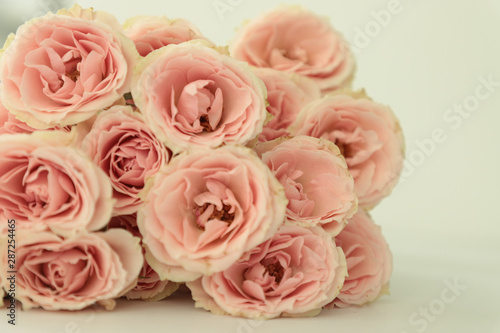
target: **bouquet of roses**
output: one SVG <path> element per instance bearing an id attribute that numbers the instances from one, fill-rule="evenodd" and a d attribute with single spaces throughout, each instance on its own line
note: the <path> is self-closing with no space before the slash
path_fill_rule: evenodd
<path id="1" fill-rule="evenodd" d="M 141 16 L 120 23 L 108 13 L 75 7 L 28 21 L 9 37 L 0 53 L 0 303 L 7 294 L 21 302 L 24 309 L 77 310 L 96 303 L 112 310 L 118 297 L 156 301 L 171 295 L 183 283 L 190 289 L 197 306 L 216 313 L 255 318 L 316 315 L 323 309 L 367 304 L 388 290 L 393 258 L 379 227 L 373 222 L 368 212 L 390 193 L 397 181 L 403 162 L 403 139 L 401 129 L 390 108 L 369 98 L 364 90 L 351 91 L 356 62 L 345 40 L 326 19 L 298 6 L 281 6 L 242 26 L 229 48 L 216 46 L 188 20 Z M 10 275 L 15 274 L 14 294 Z"/>

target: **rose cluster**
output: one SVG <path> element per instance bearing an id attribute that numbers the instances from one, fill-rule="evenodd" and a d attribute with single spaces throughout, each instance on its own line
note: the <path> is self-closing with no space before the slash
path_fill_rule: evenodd
<path id="1" fill-rule="evenodd" d="M 75 6 L 28 21 L 9 37 L 0 53 L 0 222 L 0 297 L 8 290 L 7 271 L 16 270 L 16 296 L 25 309 L 41 307 L 47 310 L 78 310 L 96 303 L 112 310 L 118 297 L 155 301 L 166 298 L 184 284 L 189 288 L 196 306 L 220 314 L 266 319 L 282 316 L 315 316 L 320 310 L 368 304 L 387 291 L 392 270 L 392 255 L 378 225 L 373 222 L 369 211 L 392 192 L 402 167 L 404 151 L 402 131 L 390 107 L 372 100 L 365 91 L 351 89 L 356 65 L 348 44 L 326 19 L 298 6 L 281 6 L 245 24 L 228 48 L 215 45 L 188 20 L 145 16 L 133 17 L 121 25 L 111 14 Z M 9 261 L 8 242 L 15 237 L 15 261 Z M 16 236 L 7 232 L 7 220 L 16 220 Z"/>

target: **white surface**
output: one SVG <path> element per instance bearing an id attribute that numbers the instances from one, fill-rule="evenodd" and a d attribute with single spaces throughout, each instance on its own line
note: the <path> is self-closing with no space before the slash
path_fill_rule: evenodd
<path id="1" fill-rule="evenodd" d="M 9 326 L 3 309 L 0 315 L 0 332 L 164 332 L 288 332 L 381 332 L 385 333 L 444 332 L 500 332 L 498 299 L 500 295 L 500 221 L 497 202 L 500 198 L 500 86 L 459 124 L 443 119 L 448 109 L 474 95 L 479 77 L 488 78 L 500 83 L 500 0 L 448 0 L 432 1 L 400 0 L 401 9 L 358 54 L 358 72 L 355 87 L 365 87 L 374 99 L 391 105 L 399 117 L 406 136 L 408 157 L 413 156 L 414 171 L 405 171 L 404 182 L 399 184 L 394 193 L 372 212 L 376 222 L 382 225 L 394 255 L 394 272 L 392 278 L 391 293 L 368 307 L 343 310 L 325 311 L 318 317 L 310 319 L 283 319 L 261 322 L 212 315 L 194 307 L 188 296 L 177 296 L 158 303 L 120 302 L 115 311 L 109 313 L 95 308 L 77 313 L 54 313 L 43 311 L 17 312 L 17 327 Z M 121 21 L 130 16 L 141 14 L 164 14 L 170 17 L 184 17 L 194 22 L 206 35 L 219 44 L 226 44 L 242 20 L 249 18 L 282 2 L 270 0 L 220 0 L 234 8 L 220 19 L 213 7 L 215 1 L 164 1 L 143 0 L 134 2 L 114 1 L 81 1 L 82 7 L 91 6 L 114 13 Z M 328 1 L 295 1 L 331 18 L 333 24 L 353 43 L 357 31 L 373 24 L 374 19 L 371 12 L 386 9 L 391 0 Z M 434 151 L 426 155 L 419 154 L 416 142 L 431 138 L 434 129 L 440 129 L 447 139 L 436 145 Z M 465 288 L 455 298 L 446 281 L 456 281 Z M 427 307 L 434 307 L 427 320 L 418 312 Z"/>

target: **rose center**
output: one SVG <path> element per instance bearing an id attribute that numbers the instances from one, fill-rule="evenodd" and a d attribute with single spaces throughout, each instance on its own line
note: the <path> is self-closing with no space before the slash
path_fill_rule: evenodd
<path id="1" fill-rule="evenodd" d="M 346 159 L 352 157 L 352 150 L 350 146 L 351 145 L 345 144 L 343 143 L 338 140 L 337 139 L 334 143 L 336 144 L 340 151 L 340 152 Z"/>
<path id="2" fill-rule="evenodd" d="M 227 223 L 229 225 L 234 221 L 235 215 L 234 213 L 230 213 L 231 206 L 224 204 L 221 210 L 217 210 L 215 206 L 208 203 L 206 203 L 201 206 L 197 207 L 194 212 L 197 217 L 196 222 L 197 227 L 201 230 L 205 230 L 205 226 L 209 221 L 216 220 Z M 212 210 L 209 216 L 203 216 L 208 214 L 208 210 Z"/>
<path id="3" fill-rule="evenodd" d="M 88 263 L 84 255 L 79 251 L 74 249 L 70 249 L 66 251 L 57 253 L 50 251 L 46 254 L 51 257 L 52 260 L 41 265 L 39 272 L 42 278 L 42 282 L 48 287 L 56 291 L 70 292 L 79 290 L 85 283 L 85 279 L 79 279 L 75 280 L 75 277 L 83 271 L 84 271 Z"/>
<path id="4" fill-rule="evenodd" d="M 76 82 L 78 79 L 80 75 L 80 71 L 79 71 L 76 69 L 75 69 L 70 72 L 67 72 L 65 75 L 73 81 Z"/>
<path id="5" fill-rule="evenodd" d="M 47 185 L 47 171 L 42 168 L 27 176 L 25 187 L 25 192 L 27 196 L 27 201 L 31 210 L 35 213 L 41 214 L 43 210 L 47 204 L 49 200 L 49 193 Z"/>
<path id="6" fill-rule="evenodd" d="M 73 51 L 63 55 L 62 60 L 64 61 L 65 73 L 64 75 L 71 79 L 72 81 L 76 82 L 80 76 L 80 64 L 82 60 L 81 56 L 78 51 L 77 53 L 74 49 Z"/>
<path id="7" fill-rule="evenodd" d="M 209 122 L 208 114 L 205 114 L 200 117 L 200 124 L 205 132 L 212 132 L 213 130 L 213 129 Z M 207 108 L 207 113 L 211 110 L 211 106 Z"/>
<path id="8" fill-rule="evenodd" d="M 124 171 L 124 172 L 128 172 L 136 168 L 137 162 L 135 158 L 121 158 L 117 163 L 120 169 Z"/>
<path id="9" fill-rule="evenodd" d="M 176 107 L 177 111 L 173 119 L 179 123 L 185 133 L 208 133 L 216 131 L 221 125 L 223 109 L 223 97 L 221 88 L 215 86 L 214 82 L 209 80 L 197 80 L 186 85 L 183 89 L 176 103 Z"/>
<path id="10" fill-rule="evenodd" d="M 36 211 L 43 210 L 45 207 L 47 203 L 46 201 L 41 198 L 37 195 L 32 193 L 27 193 L 30 195 L 30 199 L 28 202 L 29 207 L 32 211 Z"/>
<path id="11" fill-rule="evenodd" d="M 265 270 L 264 274 L 268 273 L 267 274 L 274 277 L 276 282 L 276 283 L 280 283 L 284 275 L 285 270 L 282 266 L 279 261 L 276 261 L 276 262 L 265 265 Z"/>
<path id="12" fill-rule="evenodd" d="M 294 60 L 299 61 L 303 63 L 307 63 L 308 61 L 308 55 L 306 50 L 302 48 L 298 47 L 296 47 L 290 50 L 286 50 L 284 56 L 292 60 Z"/>

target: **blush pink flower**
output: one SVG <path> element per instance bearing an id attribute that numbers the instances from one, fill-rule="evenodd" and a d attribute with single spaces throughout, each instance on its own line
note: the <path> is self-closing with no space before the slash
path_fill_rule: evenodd
<path id="1" fill-rule="evenodd" d="M 346 307 L 354 305 L 362 305 L 374 301 L 381 295 L 388 292 L 390 278 L 392 271 L 392 255 L 386 241 L 381 232 L 381 228 L 373 222 L 369 214 L 361 209 L 349 222 L 342 232 L 335 239 L 337 244 L 343 249 L 347 259 L 348 276 L 340 293 L 334 301 L 326 306 L 326 308 L 341 307 Z"/>
<path id="2" fill-rule="evenodd" d="M 337 235 L 343 228 L 349 218 L 353 216 L 357 209 L 357 198 L 354 191 L 354 182 L 348 170 L 347 165 L 337 146 L 329 141 L 305 136 L 298 136 L 290 139 L 286 138 L 278 139 L 257 145 L 254 149 L 284 187 L 286 196 L 289 201 L 286 216 L 288 222 L 305 226 L 320 226 L 333 235 Z"/>
<path id="3" fill-rule="evenodd" d="M 321 97 L 321 93 L 317 85 L 311 80 L 301 75 L 286 73 L 268 68 L 255 68 L 254 72 L 264 83 L 267 89 L 267 99 L 268 103 L 267 110 L 273 117 L 264 127 L 263 131 L 259 136 L 259 141 L 269 141 L 279 137 L 288 136 L 287 128 L 294 122 L 300 110 L 308 103 Z"/>
<path id="4" fill-rule="evenodd" d="M 171 20 L 164 16 L 144 16 L 140 15 L 127 19 L 124 24 L 125 33 L 134 43 L 140 55 L 144 57 L 153 51 L 167 45 L 180 43 L 196 39 L 203 39 L 208 41 L 194 24 L 187 20 L 180 18 Z"/>
<path id="5" fill-rule="evenodd" d="M 346 160 L 350 172 L 354 179 L 356 193 L 359 200 L 359 206 L 369 209 L 377 204 L 392 191 L 397 182 L 403 165 L 404 155 L 404 141 L 401 128 L 395 116 L 389 107 L 373 101 L 362 91 L 355 93 L 343 93 L 334 95 L 312 102 L 303 108 L 290 130 L 295 135 L 307 135 L 332 141 L 339 147 Z"/>
<path id="6" fill-rule="evenodd" d="M 138 195 L 143 188 L 147 178 L 153 175 L 164 165 L 168 163 L 170 152 L 154 135 L 145 123 L 141 114 L 133 111 L 130 106 L 115 106 L 102 112 L 96 118 L 90 131 L 83 140 L 81 147 L 90 157 L 107 175 L 110 179 L 113 187 L 113 196 L 116 200 L 113 211 L 114 215 L 123 215 L 135 213 L 142 202 Z"/>
<path id="7" fill-rule="evenodd" d="M 146 259 L 144 259 L 144 263 L 139 275 L 137 285 L 125 294 L 126 299 L 139 299 L 152 302 L 161 300 L 169 296 L 179 288 L 179 284 L 166 280 L 162 281 L 157 274 L 148 263 Z M 110 228 L 119 228 L 127 230 L 133 235 L 142 239 L 142 236 L 139 231 L 136 220 L 137 218 L 135 214 L 131 215 L 125 215 L 113 217 L 108 226 Z M 145 250 L 143 249 L 142 253 L 145 254 Z"/>
<path id="8" fill-rule="evenodd" d="M 106 175 L 83 154 L 75 149 L 65 146 L 69 142 L 70 134 L 59 132 L 37 132 L 30 134 L 0 135 L 0 219 L 6 221 L 10 219 L 16 219 L 16 230 L 29 229 L 39 231 L 50 230 L 57 234 L 64 236 L 70 236 L 85 230 L 99 230 L 107 224 L 111 216 L 113 204 L 111 183 Z M 7 225 L 3 222 L 0 226 L 0 235 L 5 235 Z"/>
<path id="9" fill-rule="evenodd" d="M 343 252 L 332 240 L 331 236 L 322 229 L 317 227 L 306 228 L 298 226 L 283 225 L 272 239 L 256 247 L 228 269 L 210 276 L 205 276 L 195 281 L 187 283 L 197 306 L 219 314 L 226 314 L 251 318 L 267 319 L 282 316 L 313 316 L 318 314 L 323 306 L 335 298 L 342 286 L 347 273 L 346 260 Z"/>
<path id="10" fill-rule="evenodd" d="M 0 90 L 2 102 L 18 118 L 34 128 L 46 129 L 58 125 L 63 126 L 72 125 L 90 118 L 99 111 L 110 106 L 130 89 L 129 85 L 133 67 L 139 56 L 132 41 L 126 38 L 118 22 L 109 13 L 95 12 L 91 9 L 84 10 L 76 6 L 70 10 L 64 10 L 55 15 L 51 13 L 27 22 L 18 29 L 15 37 L 11 36 L 6 42 L 0 62 Z"/>
<path id="11" fill-rule="evenodd" d="M 146 250 L 146 257 L 149 263 L 162 279 L 167 279 L 178 282 L 188 281 L 226 269 L 239 259 L 241 255 L 271 237 L 284 221 L 287 202 L 282 187 L 267 167 L 249 148 L 235 146 L 226 146 L 216 149 L 202 149 L 190 151 L 173 158 L 146 187 L 144 196 L 145 200 L 138 214 L 138 224 Z"/>
<path id="12" fill-rule="evenodd" d="M 283 5 L 252 20 L 244 26 L 238 34 L 231 48 L 231 54 L 237 59 L 245 61 L 256 67 L 268 67 L 283 71 L 301 74 L 313 79 L 319 86 L 323 92 L 349 86 L 354 76 L 355 68 L 355 60 L 347 43 L 339 33 L 333 29 L 327 19 L 298 6 Z"/>
<path id="13" fill-rule="evenodd" d="M 115 307 L 113 299 L 120 297 L 134 286 L 137 281 L 137 277 L 143 262 L 139 240 L 124 230 L 111 230 L 103 232 L 81 234 L 75 237 L 64 239 L 50 232 L 36 232 L 24 230 L 16 233 L 16 299 L 22 302 L 24 310 L 39 307 L 49 310 L 79 310 L 98 302 L 110 310 Z M 0 248 L 1 267 L 7 267 L 7 247 L 4 238 Z M 7 270 L 2 269 L 2 274 L 5 288 Z"/>
<path id="14" fill-rule="evenodd" d="M 151 53 L 141 61 L 135 71 L 132 93 L 136 105 L 145 116 L 148 124 L 159 138 L 175 153 L 195 147 L 217 147 L 223 144 L 246 144 L 261 132 L 267 115 L 265 103 L 266 95 L 265 86 L 250 69 L 248 65 L 216 51 L 206 42 L 200 40 L 174 45 L 170 45 Z"/>

